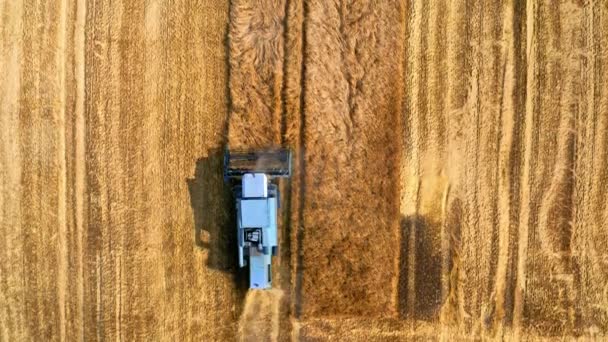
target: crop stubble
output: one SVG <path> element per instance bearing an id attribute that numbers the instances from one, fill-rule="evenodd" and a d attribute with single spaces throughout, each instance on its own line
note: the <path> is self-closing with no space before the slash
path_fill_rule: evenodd
<path id="1" fill-rule="evenodd" d="M 284 66 L 284 142 L 293 147 L 299 162 L 291 189 L 290 233 L 292 314 L 301 319 L 293 333 L 305 337 L 318 326 L 331 326 L 335 315 L 405 318 L 413 332 L 420 322 L 442 322 L 445 332 L 479 336 L 558 335 L 598 334 L 605 331 L 605 306 L 590 301 L 605 302 L 602 254 L 590 241 L 604 238 L 601 227 L 605 227 L 605 196 L 592 192 L 605 186 L 606 171 L 596 163 L 607 155 L 602 133 L 606 114 L 601 95 L 606 90 L 601 71 L 605 61 L 605 3 L 491 2 L 412 2 L 371 5 L 360 1 L 323 2 L 290 0 L 287 5 L 286 33 Z M 276 20 L 284 21 L 282 9 Z"/>
<path id="2" fill-rule="evenodd" d="M 228 4 L 183 1 L 134 3 L 65 0 L 54 3 L 1 1 L 0 159 L 1 165 L 0 339 L 189 339 L 221 340 L 254 337 L 359 340 L 366 337 L 385 340 L 458 334 L 465 336 L 601 336 L 608 324 L 606 245 L 608 221 L 608 102 L 606 70 L 608 63 L 608 2 L 491 1 L 397 2 L 265 0 L 254 6 L 243 0 Z M 290 145 L 294 151 L 294 173 L 290 186 L 285 185 L 280 256 L 275 265 L 277 292 L 245 298 L 234 269 L 230 201 L 221 177 L 221 146 L 227 142 L 232 146 Z"/>
<path id="3" fill-rule="evenodd" d="M 194 3 L 186 1 L 133 3 L 128 1 L 105 3 L 100 1 L 1 2 L 2 19 L 2 139 L 2 225 L 0 340 L 24 340 L 173 339 L 226 340 L 235 338 L 243 293 L 234 282 L 232 252 L 217 246 L 230 245 L 228 201 L 221 175 L 221 159 L 212 152 L 224 143 L 227 111 L 226 87 L 227 75 L 225 41 L 228 6 L 224 3 Z M 205 205 L 203 218 L 192 213 Z"/>

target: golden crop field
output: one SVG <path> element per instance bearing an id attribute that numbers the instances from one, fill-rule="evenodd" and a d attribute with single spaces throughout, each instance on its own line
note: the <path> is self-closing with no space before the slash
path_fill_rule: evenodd
<path id="1" fill-rule="evenodd" d="M 606 339 L 608 327 L 608 1 L 336 0 L 150 0 L 139 2 L 123 0 L 0 0 L 0 341 L 54 340 L 197 341 L 374 341 L 495 339 L 499 340 Z M 225 146 L 236 147 L 290 146 L 295 160 L 292 178 L 281 182 L 280 256 L 274 259 L 274 290 L 247 291 L 247 271 L 237 267 L 233 195 L 221 172 Z"/>

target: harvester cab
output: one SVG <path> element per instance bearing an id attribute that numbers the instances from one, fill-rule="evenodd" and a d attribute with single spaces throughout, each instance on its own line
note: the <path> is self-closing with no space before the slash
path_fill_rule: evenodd
<path id="1" fill-rule="evenodd" d="M 271 270 L 271 257 L 278 255 L 277 222 L 277 210 L 279 206 L 279 192 L 277 184 L 273 182 L 275 178 L 284 177 L 289 177 L 291 173 L 291 152 L 287 149 L 266 149 L 264 150 L 226 150 L 224 157 L 224 179 L 232 183 L 235 198 L 238 248 L 238 260 L 240 268 L 249 265 L 249 286 L 253 289 L 268 289 L 272 287 Z"/>

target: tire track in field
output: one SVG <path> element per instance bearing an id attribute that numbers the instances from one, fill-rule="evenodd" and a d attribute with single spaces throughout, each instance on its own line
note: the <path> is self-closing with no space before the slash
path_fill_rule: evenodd
<path id="1" fill-rule="evenodd" d="M 123 2 L 115 6 L 122 9 L 120 13 L 113 14 L 120 22 L 105 39 L 108 45 L 118 45 L 118 52 L 108 62 L 113 64 L 117 79 L 101 81 L 100 84 L 111 83 L 116 89 L 106 101 L 119 101 L 117 112 L 103 114 L 111 117 L 113 122 L 108 131 L 113 143 L 97 153 L 115 159 L 110 174 L 109 183 L 105 184 L 112 197 L 111 207 L 113 214 L 111 225 L 104 228 L 112 235 L 115 242 L 114 246 L 112 276 L 113 294 L 115 298 L 114 307 L 108 316 L 114 327 L 113 336 L 119 340 L 132 339 L 141 334 L 140 319 L 127 319 L 135 313 L 143 316 L 149 308 L 150 303 L 155 303 L 156 298 L 142 304 L 141 286 L 136 285 L 140 280 L 148 286 L 155 283 L 153 279 L 142 279 L 143 269 L 146 275 L 155 273 L 148 271 L 144 261 L 151 253 L 141 253 L 143 243 L 141 230 L 148 231 L 147 235 L 157 235 L 152 226 L 147 224 L 149 209 L 142 203 L 151 203 L 150 199 L 145 196 L 145 190 L 139 189 L 142 183 L 150 187 L 156 185 L 151 181 L 141 182 L 137 180 L 148 175 L 139 170 L 147 168 L 142 156 L 153 148 L 144 143 L 148 111 L 145 92 L 146 76 L 146 42 L 145 21 L 146 7 L 142 4 Z M 147 217 L 138 219 L 137 213 L 141 213 Z M 150 334 L 156 337 L 157 329 Z M 164 328 L 157 325 L 158 330 Z"/>
<path id="2" fill-rule="evenodd" d="M 147 286 L 131 295 L 134 312 L 142 312 L 141 321 L 132 322 L 133 338 L 127 336 L 127 340 L 135 338 L 139 335 L 144 336 L 148 325 L 158 325 L 154 332 L 147 335 L 153 339 L 170 335 L 165 326 L 167 314 L 170 312 L 167 307 L 168 301 L 161 299 L 168 293 L 170 281 L 166 267 L 154 267 L 154 265 L 162 265 L 165 257 L 164 232 L 166 228 L 167 208 L 165 201 L 164 185 L 165 177 L 164 170 L 171 163 L 166 160 L 167 152 L 172 145 L 165 135 L 168 116 L 174 113 L 167 113 L 168 89 L 169 77 L 167 67 L 167 15 L 171 9 L 169 4 L 156 1 L 151 1 L 145 4 L 141 25 L 143 25 L 144 67 L 142 94 L 144 98 L 141 116 L 143 123 L 141 144 L 146 147 L 141 156 L 143 164 L 139 178 L 150 179 L 143 184 L 135 186 L 142 192 L 142 200 L 137 202 L 144 204 L 143 209 L 147 217 L 145 225 L 138 229 L 142 250 L 133 257 L 133 261 L 143 269 L 137 276 L 137 281 L 145 281 Z M 143 253 L 149 248 L 154 253 Z"/>
<path id="3" fill-rule="evenodd" d="M 467 161 L 451 158 L 449 163 L 464 164 L 464 178 L 452 197 L 462 202 L 464 208 L 461 218 L 459 248 L 456 249 L 458 259 L 454 261 L 456 268 L 452 271 L 458 275 L 453 276 L 455 284 L 449 284 L 454 287 L 457 303 L 445 303 L 442 320 L 447 323 L 452 322 L 464 332 L 479 331 L 481 313 L 488 304 L 494 272 L 491 251 L 495 244 L 497 231 L 494 227 L 496 206 L 492 199 L 496 192 L 495 171 L 492 165 L 496 163 L 494 158 L 497 143 L 499 98 L 487 96 L 489 92 L 497 92 L 497 83 L 501 81 L 502 72 L 497 67 L 501 56 L 495 41 L 500 39 L 499 34 L 500 27 L 493 22 L 500 14 L 500 5 L 489 2 L 475 2 L 469 12 L 472 18 L 469 30 L 470 58 L 471 67 L 468 87 L 470 88 L 466 108 L 469 123 L 464 127 L 464 134 L 468 137 L 464 145 L 464 150 L 460 157 Z M 479 189 L 486 188 L 487 197 Z M 486 225 L 493 228 L 483 229 L 477 228 Z M 483 278 L 482 274 L 487 274 L 487 279 Z M 451 312 L 454 317 L 446 317 Z"/>

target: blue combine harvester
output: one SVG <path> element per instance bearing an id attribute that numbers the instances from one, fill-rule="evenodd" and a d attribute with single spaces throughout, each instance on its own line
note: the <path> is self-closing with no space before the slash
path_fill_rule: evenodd
<path id="1" fill-rule="evenodd" d="M 264 150 L 246 150 L 226 151 L 224 158 L 224 178 L 233 183 L 233 189 L 236 201 L 238 253 L 239 267 L 249 266 L 250 289 L 268 289 L 272 287 L 271 270 L 271 257 L 278 255 L 277 222 L 277 210 L 279 206 L 279 191 L 277 185 L 271 182 L 277 177 L 289 177 L 291 172 L 291 152 L 286 149 L 268 149 Z"/>

